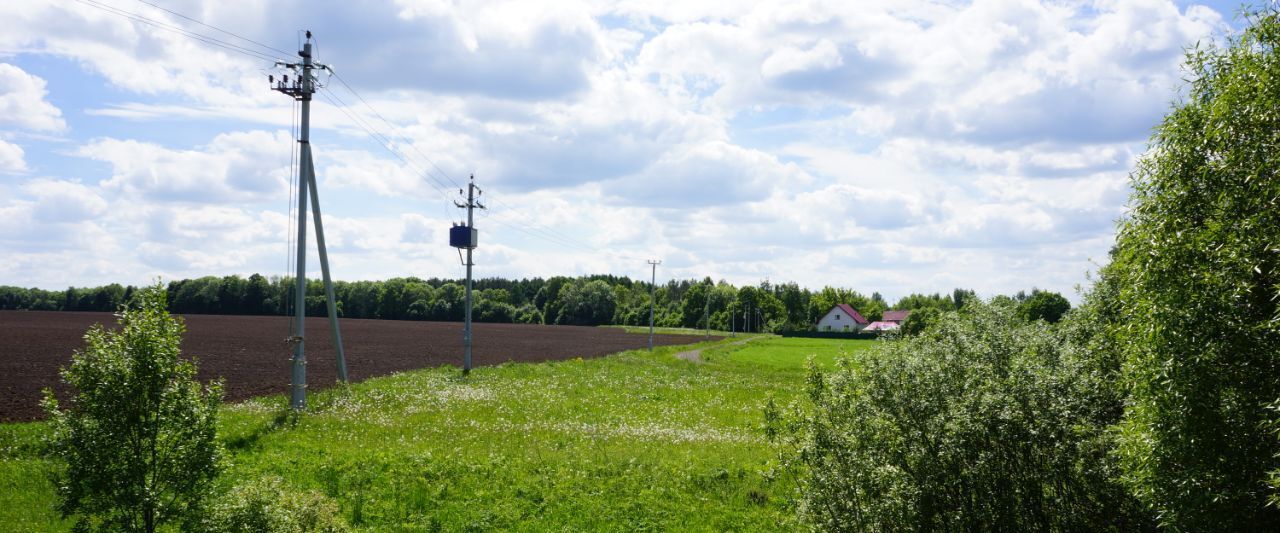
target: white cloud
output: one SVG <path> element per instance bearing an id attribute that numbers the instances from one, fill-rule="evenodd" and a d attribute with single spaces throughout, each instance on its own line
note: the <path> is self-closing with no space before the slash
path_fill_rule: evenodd
<path id="1" fill-rule="evenodd" d="M 0 126 L 8 126 L 39 131 L 62 131 L 66 125 L 60 110 L 44 99 L 48 93 L 45 80 L 30 74 L 18 67 L 7 63 L 0 63 Z"/>
<path id="2" fill-rule="evenodd" d="M 15 174 L 25 172 L 27 167 L 24 156 L 25 152 L 20 146 L 0 139 L 0 174 Z"/>
<path id="3" fill-rule="evenodd" d="M 106 212 L 107 204 L 93 189 L 78 183 L 46 179 L 38 179 L 27 183 L 22 187 L 23 191 L 35 199 L 33 214 L 36 220 L 44 222 L 71 222 L 95 219 Z"/>
<path id="4" fill-rule="evenodd" d="M 1180 9 L 1168 0 L 1081 2 L 983 0 L 961 3 L 908 0 L 753 2 L 708 1 L 456 2 L 425 0 L 361 3 L 320 0 L 315 20 L 300 20 L 295 0 L 265 2 L 193 0 L 175 9 L 288 51 L 296 44 L 290 27 L 315 30 L 320 61 L 328 62 L 392 123 L 386 124 L 334 80 L 313 104 L 312 131 L 332 259 L 338 279 L 458 274 L 456 252 L 443 244 L 445 229 L 458 212 L 444 197 L 471 172 L 487 193 L 478 260 L 489 275 L 522 276 L 604 272 L 643 276 L 646 257 L 666 259 L 659 275 L 725 278 L 738 283 L 795 280 L 810 286 L 835 283 L 895 295 L 965 286 L 988 292 L 1037 286 L 1067 291 L 1106 250 L 1129 188 L 1125 176 L 1177 86 L 1183 46 L 1223 30 L 1222 15 L 1200 6 Z M 0 4 L 0 111 L 0 123 L 26 132 L 0 132 L 0 173 L 51 175 L 0 191 L 0 240 L 17 254 L 0 273 L 12 279 L 52 280 L 30 269 L 50 267 L 88 236 L 109 236 L 94 251 L 127 256 L 125 269 L 86 259 L 66 274 L 74 279 L 145 282 L 137 273 L 177 276 L 284 270 L 288 233 L 289 136 L 283 130 L 288 101 L 264 87 L 264 63 L 76 4 L 11 2 Z M 81 70 L 82 91 L 49 83 L 22 70 L 36 56 L 55 74 L 59 65 Z M 75 134 L 78 127 L 98 135 L 72 154 L 34 133 Z M 373 136 L 328 100 L 339 98 L 381 133 Z M 144 15 L 184 26 L 185 20 L 136 4 Z M 48 103 L 49 94 L 92 117 L 62 112 Z M 384 153 L 381 142 L 390 142 L 409 162 Z"/>
<path id="5" fill-rule="evenodd" d="M 289 153 L 294 144 L 287 132 L 252 131 L 220 134 L 200 150 L 174 150 L 155 144 L 130 140 L 98 139 L 76 151 L 77 155 L 109 163 L 113 169 L 111 178 L 102 183 L 106 189 L 159 202 L 184 202 L 217 203 L 255 201 L 286 197 L 290 178 Z"/>
<path id="6" fill-rule="evenodd" d="M 792 47 L 784 47 L 774 51 L 767 57 L 761 67 L 761 74 L 766 78 L 774 79 L 788 74 L 812 71 L 828 71 L 843 65 L 843 59 L 833 42 L 827 39 L 822 39 L 810 49 L 803 50 Z"/>

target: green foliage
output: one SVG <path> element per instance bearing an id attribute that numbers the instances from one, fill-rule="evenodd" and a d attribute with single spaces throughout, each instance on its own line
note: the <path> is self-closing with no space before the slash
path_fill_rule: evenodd
<path id="1" fill-rule="evenodd" d="M 205 533 L 235 533 L 246 532 L 269 533 L 337 533 L 349 531 L 349 527 L 342 521 L 338 505 L 319 491 L 300 492 L 288 489 L 283 479 L 277 476 L 266 476 L 232 488 L 223 498 L 212 504 L 200 527 Z"/>
<path id="2" fill-rule="evenodd" d="M 1070 309 L 1070 302 L 1059 293 L 1046 291 L 1033 290 L 1032 294 L 1018 305 L 1017 312 L 1019 316 L 1026 320 L 1043 320 L 1049 323 L 1057 323 Z"/>
<path id="3" fill-rule="evenodd" d="M 559 299 L 562 304 L 555 324 L 584 325 L 593 326 L 609 323 L 614 314 L 616 303 L 612 289 L 606 282 L 599 280 L 567 283 L 560 289 Z"/>
<path id="4" fill-rule="evenodd" d="M 196 516 L 211 484 L 219 471 L 222 452 L 215 439 L 218 408 L 222 391 L 217 383 L 204 390 L 196 379 L 196 364 L 181 359 L 179 347 L 184 329 L 180 321 L 170 317 L 166 309 L 164 289 L 158 285 L 137 293 L 135 301 L 121 310 L 117 331 L 95 326 L 85 335 L 86 348 L 74 354 L 71 366 L 62 372 L 63 381 L 75 391 L 66 409 L 61 409 L 51 390 L 46 390 L 44 406 L 50 417 L 49 449 L 59 465 L 54 477 L 59 499 L 58 507 L 64 516 L 79 515 L 81 525 L 133 531 L 154 531 L 158 525 Z"/>
<path id="5" fill-rule="evenodd" d="M 1266 473 L 1277 469 L 1280 446 L 1271 429 L 1275 414 L 1267 409 L 1280 395 L 1280 194 L 1280 20 L 1275 10 L 1249 15 L 1250 27 L 1225 47 L 1202 47 L 1189 51 L 1186 68 L 1190 84 L 1186 97 L 1155 130 L 1150 151 L 1133 173 L 1130 216 L 1121 223 L 1112 263 L 1102 274 L 1115 288 L 1119 318 L 1113 329 L 1124 357 L 1125 384 L 1133 396 L 1119 433 L 1125 480 L 1138 497 L 1158 513 L 1161 524 L 1177 530 L 1280 531 L 1280 508 L 1266 504 L 1271 493 Z"/>
<path id="6" fill-rule="evenodd" d="M 774 434 L 797 440 L 799 463 L 806 468 L 801 504 L 804 517 L 820 530 L 1000 531 L 1046 531 L 1141 530 L 1149 527 L 1134 500 L 1112 478 L 1107 427 L 1119 415 L 1119 400 L 1104 393 L 1112 385 L 1091 377 L 1095 365 L 1086 352 L 1043 322 L 1029 323 L 1016 317 L 1013 308 L 970 301 L 962 312 L 945 314 L 916 337 L 878 344 L 855 364 L 846 364 L 828 375 L 815 368 L 810 372 L 808 394 L 813 406 L 786 417 L 767 412 Z"/>
<path id="7" fill-rule="evenodd" d="M 908 337 L 918 335 L 924 331 L 939 319 L 942 314 L 937 307 L 924 307 L 913 310 L 903 321 L 898 330 L 899 335 Z"/>

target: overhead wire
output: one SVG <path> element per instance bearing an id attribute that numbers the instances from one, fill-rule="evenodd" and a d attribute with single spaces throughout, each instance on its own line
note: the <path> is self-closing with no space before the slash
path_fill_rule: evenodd
<path id="1" fill-rule="evenodd" d="M 415 164 L 394 148 L 390 140 L 380 133 L 374 130 L 360 118 L 352 114 L 337 96 L 327 89 L 317 92 L 343 114 L 356 126 L 365 131 L 369 137 L 416 173 L 421 174 L 421 169 Z M 433 188 L 448 202 L 452 202 L 452 195 L 438 181 L 434 183 L 425 183 Z"/>
<path id="2" fill-rule="evenodd" d="M 449 187 L 440 178 L 459 188 L 463 187 L 411 141 L 405 143 L 423 160 L 427 162 L 434 171 L 414 164 L 406 155 L 396 148 L 393 139 L 374 124 L 362 118 L 331 90 L 325 90 L 320 92 L 342 113 L 398 159 L 434 183 L 429 184 L 452 203 L 453 199 L 445 189 Z M 197 41 L 257 59 L 275 62 L 279 57 L 160 21 L 95 0 L 72 0 L 78 3 L 193 39 Z M 634 256 L 603 250 L 551 228 L 530 222 L 520 208 L 513 207 L 490 193 L 488 200 L 523 219 L 523 226 L 501 220 L 501 212 L 484 215 L 487 220 L 553 244 L 576 250 L 583 249 L 629 259 L 640 259 Z M 144 0 L 134 0 L 138 2 L 262 48 L 261 49 L 289 57 L 290 53 L 229 31 Z M 328 69 L 335 79 L 373 114 L 393 131 L 397 128 L 379 112 L 336 71 Z M 293 205 L 296 192 L 291 181 L 290 225 L 295 214 Z M 295 168 L 296 146 L 291 158 L 291 173 Z M 292 127 L 295 141 L 297 136 L 296 123 Z"/>
<path id="3" fill-rule="evenodd" d="M 301 178 L 297 170 L 299 156 L 298 137 L 298 119 L 299 107 L 296 99 L 291 105 L 291 128 L 289 188 L 290 193 L 288 208 L 286 262 L 285 276 L 281 279 L 287 279 L 294 274 L 295 228 L 294 223 L 296 216 L 296 193 Z M 292 322 L 296 319 L 292 312 L 292 306 L 293 298 L 288 298 L 286 293 L 285 302 L 283 302 L 285 315 L 291 317 L 286 337 L 291 336 L 296 325 Z"/>
<path id="4" fill-rule="evenodd" d="M 356 117 L 357 112 L 349 106 L 331 90 L 324 91 L 338 101 L 332 102 L 337 107 L 355 123 L 375 139 L 398 159 L 412 166 L 408 155 L 396 149 L 394 140 L 369 121 L 363 120 Z M 570 237 L 556 234 L 536 224 L 528 224 L 529 228 L 511 224 L 489 215 L 485 215 L 485 220 L 510 228 L 535 238 L 539 238 L 560 246 L 572 249 L 594 249 L 594 247 Z M 389 127 L 396 128 L 358 93 L 335 72 L 334 77 L 353 95 Z M 458 187 L 463 188 L 411 142 L 406 142 L 421 158 L 425 160 L 443 177 Z M 441 187 L 447 186 L 428 171 L 424 171 L 418 166 L 420 174 L 432 180 Z M 494 199 L 491 193 L 489 200 L 495 200 L 507 207 L 509 211 L 517 211 L 498 199 Z"/>
<path id="5" fill-rule="evenodd" d="M 73 0 L 75 2 L 161 29 L 182 35 L 195 40 L 230 51 L 268 61 L 276 61 L 279 57 L 241 46 L 163 22 L 95 0 Z"/>
<path id="6" fill-rule="evenodd" d="M 173 15 L 194 23 L 242 40 L 253 44 L 268 50 L 280 53 L 286 58 L 294 54 L 292 52 L 284 51 L 274 47 L 209 24 L 145 0 L 134 0 L 138 2 L 166 12 Z"/>

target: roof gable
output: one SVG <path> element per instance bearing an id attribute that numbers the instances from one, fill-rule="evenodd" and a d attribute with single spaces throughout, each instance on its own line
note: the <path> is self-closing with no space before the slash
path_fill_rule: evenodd
<path id="1" fill-rule="evenodd" d="M 883 313 L 882 320 L 887 321 L 899 322 L 905 320 L 911 311 L 909 310 L 888 310 Z"/>
<path id="2" fill-rule="evenodd" d="M 853 319 L 857 324 L 866 324 L 870 322 L 863 317 L 860 313 L 849 305 L 841 303 L 835 306 L 843 311 Z"/>

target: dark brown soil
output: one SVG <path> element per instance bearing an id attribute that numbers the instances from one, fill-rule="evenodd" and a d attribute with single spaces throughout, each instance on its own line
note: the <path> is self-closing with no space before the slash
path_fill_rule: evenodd
<path id="1" fill-rule="evenodd" d="M 288 393 L 292 349 L 283 341 L 289 334 L 289 318 L 276 316 L 187 315 L 183 352 L 198 359 L 200 380 L 223 378 L 228 402 L 262 395 Z M 83 334 L 95 322 L 113 326 L 116 318 L 107 313 L 0 311 L 0 421 L 27 421 L 44 417 L 39 406 L 42 388 L 57 385 L 59 367 L 68 366 L 73 352 L 84 347 Z M 462 323 L 341 319 L 340 326 L 351 381 L 358 381 L 399 371 L 443 365 L 462 366 Z M 474 324 L 473 366 L 494 365 L 509 361 L 531 362 L 600 356 L 647 346 L 647 335 L 626 333 L 619 328 L 498 324 Z M 307 318 L 307 380 L 312 390 L 336 383 L 336 366 L 331 336 L 326 318 Z M 701 336 L 655 335 L 656 345 L 688 344 L 703 340 Z"/>

